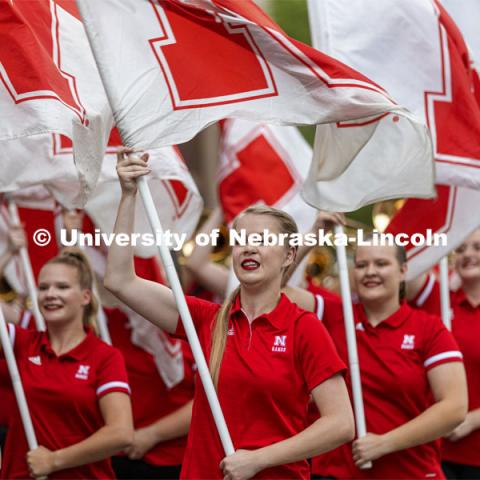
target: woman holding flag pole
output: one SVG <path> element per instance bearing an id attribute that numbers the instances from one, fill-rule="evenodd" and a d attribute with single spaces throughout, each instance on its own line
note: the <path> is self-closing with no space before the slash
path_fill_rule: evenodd
<path id="1" fill-rule="evenodd" d="M 39 447 L 29 451 L 19 412 L 15 411 L 10 421 L 0 477 L 9 479 L 47 476 L 51 478 L 115 478 L 108 458 L 121 449 L 129 446 L 133 435 L 129 389 L 125 368 L 120 352 L 98 339 L 88 326 L 95 316 L 96 303 L 92 293 L 92 274 L 89 264 L 82 252 L 74 249 L 65 251 L 45 264 L 39 273 L 39 306 L 48 326 L 47 333 L 28 330 L 9 324 L 9 334 L 22 380 Z"/>
<path id="2" fill-rule="evenodd" d="M 344 368 L 321 324 L 310 314 L 297 308 L 281 292 L 282 276 L 294 259 L 296 251 L 292 246 L 234 246 L 233 264 L 241 285 L 222 306 L 191 297 L 187 300 L 203 349 L 206 354 L 219 399 L 236 451 L 225 458 L 208 406 L 204 389 L 198 383 L 195 393 L 191 425 L 181 478 L 223 478 L 234 480 L 253 478 L 309 478 L 310 473 L 306 458 L 335 447 L 351 438 L 353 431 L 352 414 L 341 373 Z M 181 337 L 185 335 L 172 291 L 167 287 L 143 280 L 134 274 L 132 247 L 110 247 L 105 285 L 125 303 L 164 330 Z M 119 156 L 118 171 L 122 189 L 122 197 L 114 232 L 132 233 L 137 178 L 148 174 L 147 155 L 135 156 L 126 148 Z M 289 216 L 275 209 L 255 207 L 246 211 L 237 218 L 234 228 L 245 229 L 248 233 L 261 232 L 265 228 L 276 233 L 295 233 L 296 226 Z M 323 417 L 306 429 L 307 404 L 311 393 Z"/>
<path id="3" fill-rule="evenodd" d="M 466 479 L 471 478 L 480 478 L 480 350 L 478 346 L 478 340 L 480 333 L 480 229 L 476 229 L 455 251 L 455 269 L 461 281 L 461 286 L 455 291 L 450 291 L 450 301 L 452 312 L 451 322 L 453 335 L 456 339 L 464 357 L 469 397 L 469 410 L 464 421 L 448 434 L 442 443 L 442 451 L 443 469 L 448 478 Z M 440 286 L 433 275 L 424 274 L 407 284 L 407 292 L 410 302 L 413 307 L 436 315 L 440 315 Z"/>
<path id="4" fill-rule="evenodd" d="M 405 250 L 396 246 L 360 246 L 356 249 L 354 261 L 354 281 L 359 300 L 353 309 L 367 432 L 365 436 L 356 440 L 351 446 L 345 445 L 334 451 L 313 459 L 313 472 L 321 477 L 386 479 L 409 478 L 444 478 L 440 464 L 440 451 L 435 440 L 450 432 L 461 423 L 465 416 L 467 404 L 466 383 L 461 354 L 453 338 L 438 318 L 412 309 L 402 300 L 406 267 Z M 296 302 L 304 308 L 316 311 L 334 340 L 341 356 L 344 360 L 348 357 L 341 302 L 330 296 L 313 295 L 309 292 L 297 290 Z M 371 469 L 361 469 L 368 462 L 374 463 Z"/>

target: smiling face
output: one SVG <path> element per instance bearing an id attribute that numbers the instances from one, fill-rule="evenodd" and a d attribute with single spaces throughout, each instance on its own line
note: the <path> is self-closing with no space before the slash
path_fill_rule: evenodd
<path id="1" fill-rule="evenodd" d="M 401 282 L 405 280 L 406 264 L 400 265 L 396 255 L 396 247 L 392 246 L 362 246 L 357 248 L 355 258 L 354 278 L 359 298 L 363 304 L 373 303 L 389 302 L 395 299 L 399 300 L 399 291 Z"/>
<path id="2" fill-rule="evenodd" d="M 51 263 L 44 266 L 40 272 L 39 276 L 38 297 L 39 306 L 42 314 L 47 322 L 67 322 L 78 321 L 82 322 L 84 307 L 90 303 L 91 299 L 91 294 L 90 290 L 82 289 L 79 282 L 78 271 L 73 267 L 68 265 Z"/>
<path id="3" fill-rule="evenodd" d="M 455 267 L 463 282 L 480 281 L 480 229 L 478 229 L 471 234 L 455 252 Z"/>
<path id="4" fill-rule="evenodd" d="M 232 252 L 233 268 L 238 279 L 242 285 L 251 286 L 269 285 L 273 283 L 278 283 L 279 288 L 283 272 L 294 260 L 295 252 L 294 248 L 286 246 L 277 245 L 271 246 L 262 246 L 246 245 L 247 246 L 234 245 Z M 238 231 L 245 230 L 247 238 L 250 234 L 254 233 L 263 234 L 264 229 L 277 235 L 280 233 L 279 222 L 277 219 L 269 215 L 252 214 L 248 213 L 240 217 L 235 224 L 235 229 Z"/>

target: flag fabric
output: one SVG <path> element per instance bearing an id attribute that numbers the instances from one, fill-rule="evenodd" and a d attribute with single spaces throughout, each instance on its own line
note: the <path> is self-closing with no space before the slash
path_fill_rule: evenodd
<path id="1" fill-rule="evenodd" d="M 36 279 L 43 264 L 58 253 L 58 249 L 55 236 L 55 202 L 49 192 L 41 186 L 36 186 L 9 194 L 8 199 L 4 198 L 0 205 L 0 256 L 8 250 L 8 232 L 11 224 L 7 201 L 9 199 L 13 200 L 17 205 L 20 220 L 24 228 L 27 241 L 27 246 L 34 276 Z M 4 274 L 10 286 L 19 294 L 27 295 L 27 284 L 19 256 L 15 255 L 5 268 Z M 37 244 L 34 240 L 34 233 L 40 229 L 47 231 L 52 240 L 44 245 Z"/>
<path id="2" fill-rule="evenodd" d="M 459 246 L 470 233 L 480 226 L 480 215 L 477 210 L 480 203 L 480 192 L 472 189 L 443 185 L 437 185 L 437 198 L 433 200 L 408 199 L 402 207 L 392 219 L 385 232 L 396 234 L 406 233 L 410 239 L 413 234 L 418 233 L 427 237 L 429 229 L 432 235 L 442 233 L 447 234 L 447 246 L 415 246 L 410 243 L 406 246 L 408 266 L 407 280 L 414 279 L 424 272 L 430 269 L 451 251 Z"/>
<path id="3" fill-rule="evenodd" d="M 228 119 L 221 122 L 221 131 L 218 176 L 219 197 L 225 220 L 229 223 L 244 209 L 255 204 L 265 204 L 285 211 L 291 215 L 297 223 L 300 232 L 304 233 L 308 231 L 314 222 L 317 211 L 305 203 L 301 197 L 301 187 L 307 176 L 312 156 L 312 150 L 296 127 L 268 125 L 241 119 Z M 291 284 L 299 285 L 302 279 L 305 265 L 301 265 L 296 271 L 291 280 Z M 229 292 L 238 283 L 231 272 L 229 283 Z"/>
<path id="4" fill-rule="evenodd" d="M 433 174 L 431 144 L 426 128 L 404 109 L 395 103 L 383 89 L 358 72 L 330 57 L 289 37 L 251 0 L 150 0 L 140 2 L 136 0 L 104 0 L 97 2 L 78 0 L 78 5 L 117 124 L 126 146 L 147 149 L 185 142 L 211 123 L 223 118 L 240 117 L 254 121 L 282 124 L 318 124 L 314 158 L 304 189 L 304 199 L 316 207 L 333 210 L 351 210 L 379 199 L 406 196 L 433 196 Z M 371 156 L 369 145 L 378 137 L 383 149 L 381 158 Z M 336 179 L 344 194 L 340 198 L 323 181 Z M 368 179 L 369 189 L 364 188 Z"/>
<path id="5" fill-rule="evenodd" d="M 45 134 L 33 135 L 0 142 L 0 151 L 2 155 L 2 174 L 0 178 L 0 192 L 17 192 L 21 190 L 30 191 L 30 187 L 41 185 L 47 190 L 63 205 L 69 209 L 79 205 L 79 201 L 84 195 L 84 186 L 75 167 L 72 154 L 68 159 L 56 157 L 56 143 L 54 133 Z"/>
<path id="6" fill-rule="evenodd" d="M 228 119 L 222 122 L 221 131 L 218 174 L 219 197 L 226 221 L 230 224 L 233 218 L 250 205 L 260 203 L 284 210 L 295 218 L 301 231 L 305 231 L 313 224 L 317 210 L 305 204 L 300 195 L 301 187 L 307 175 L 312 156 L 312 150 L 296 127 L 270 125 L 239 119 Z"/>
<path id="7" fill-rule="evenodd" d="M 437 0 L 392 0 L 353 2 L 346 0 L 309 0 L 309 10 L 312 21 L 312 28 L 320 49 L 361 71 L 374 81 L 385 87 L 394 98 L 428 125 L 432 136 L 437 178 L 438 183 L 480 188 L 480 109 L 474 95 L 474 78 L 466 45 L 461 33 L 442 5 Z"/>
<path id="8" fill-rule="evenodd" d="M 151 193 L 164 231 L 169 230 L 173 233 L 184 234 L 187 241 L 193 233 L 198 223 L 203 207 L 203 201 L 178 148 L 173 146 L 150 150 L 149 166 L 152 170 L 147 178 Z M 116 170 L 117 160 L 116 153 L 118 148 L 122 143 L 117 129 L 113 129 L 109 141 L 98 182 L 85 207 L 86 211 L 101 232 L 108 234 L 113 232 L 115 216 L 111 214 L 117 210 L 121 196 L 121 190 Z M 134 232 L 141 235 L 151 233 L 151 227 L 142 203 L 137 201 L 135 216 Z M 138 242 L 135 246 L 135 255 L 144 258 L 158 255 L 158 247 L 152 242 Z M 72 157 L 72 150 L 68 138 L 56 136 L 58 148 L 57 157 Z"/>
<path id="9" fill-rule="evenodd" d="M 478 34 L 478 20 L 480 17 L 480 3 L 476 0 L 464 0 L 460 1 L 454 0 L 441 0 L 441 3 L 457 25 L 462 33 L 468 47 L 471 59 L 475 68 L 478 71 L 480 67 L 480 37 Z"/>
<path id="10" fill-rule="evenodd" d="M 8 174 L 0 179 L 0 191 L 9 191 L 37 183 L 34 176 L 39 173 L 31 150 L 31 143 L 41 146 L 43 155 L 50 144 L 47 133 L 56 132 L 66 135 L 74 141 L 77 164 L 77 176 L 82 183 L 76 201 L 79 205 L 84 202 L 95 182 L 100 169 L 101 160 L 112 122 L 111 111 L 74 1 L 63 0 L 8 1 L 2 0 L 0 4 L 0 95 L 0 147 L 3 170 Z M 39 176 L 44 180 L 55 173 L 42 171 Z"/>
<path id="11" fill-rule="evenodd" d="M 445 247 L 414 247 L 410 243 L 407 247 L 407 255 L 409 266 L 407 275 L 408 279 L 412 279 L 433 267 L 439 262 L 441 258 L 460 245 L 467 236 L 480 226 L 480 216 L 476 208 L 480 203 L 480 189 L 475 190 L 459 187 L 444 185 L 437 185 L 437 198 L 433 200 L 423 200 L 409 199 L 392 219 L 387 229 L 388 232 L 397 233 L 406 232 L 410 235 L 417 233 L 425 235 L 428 229 L 435 233 L 446 233 L 449 244 Z M 460 2 L 448 0 L 442 0 L 442 4 L 458 25 L 469 47 L 469 61 L 473 67 L 480 57 L 480 43 L 477 32 L 477 18 L 480 13 L 480 5 L 477 1 L 467 0 Z M 480 90 L 477 89 L 477 105 L 480 105 Z M 476 72 L 472 70 L 474 77 Z"/>

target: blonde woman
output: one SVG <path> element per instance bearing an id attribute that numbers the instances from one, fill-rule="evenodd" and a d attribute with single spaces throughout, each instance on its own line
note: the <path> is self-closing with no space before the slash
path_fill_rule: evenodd
<path id="1" fill-rule="evenodd" d="M 120 352 L 99 340 L 89 326 L 96 313 L 96 303 L 92 293 L 92 272 L 82 252 L 73 250 L 62 253 L 45 264 L 39 273 L 38 302 L 47 325 L 47 332 L 29 331 L 9 323 L 9 331 L 31 414 L 39 448 L 29 451 L 17 408 L 10 421 L 0 478 L 11 479 L 45 476 L 51 478 L 115 478 L 109 458 L 114 453 L 129 446 L 133 436 L 129 389 L 124 363 Z"/>
<path id="2" fill-rule="evenodd" d="M 334 451 L 313 459 L 312 470 L 317 478 L 358 479 L 383 479 L 444 478 L 442 471 L 439 444 L 436 440 L 449 433 L 464 420 L 467 408 L 467 391 L 462 356 L 453 337 L 442 324 L 440 318 L 410 308 L 403 300 L 404 285 L 407 266 L 405 250 L 401 247 L 364 245 L 355 250 L 353 279 L 359 300 L 353 309 L 367 431 L 367 435 Z M 306 309 L 315 309 L 331 335 L 342 359 L 347 362 L 348 356 L 341 300 L 331 296 L 314 295 L 309 292 L 297 291 L 296 301 Z M 373 460 L 373 468 L 361 469 L 365 464 Z M 350 377 L 346 381 L 351 388 Z"/>
<path id="3" fill-rule="evenodd" d="M 241 285 L 222 306 L 188 296 L 187 301 L 216 386 L 220 402 L 237 452 L 225 458 L 203 388 L 198 383 L 195 393 L 191 425 L 181 478 L 224 478 L 234 480 L 254 478 L 310 478 L 310 470 L 306 459 L 350 440 L 353 434 L 352 412 L 343 378 L 344 367 L 323 327 L 313 314 L 303 311 L 281 294 L 282 275 L 295 259 L 295 249 L 288 246 L 245 246 L 233 247 L 233 266 Z M 114 246 L 110 248 L 105 285 L 125 303 L 164 330 L 182 337 L 184 333 L 172 292 L 169 288 L 137 278 L 133 269 L 131 248 Z M 118 211 L 115 232 L 131 233 L 133 226 L 137 178 L 148 173 L 147 156 L 135 157 L 126 150 L 119 155 L 118 172 L 122 188 L 122 197 Z M 267 229 L 273 233 L 296 233 L 296 227 L 291 217 L 280 211 L 264 207 L 248 208 L 234 223 L 235 229 L 245 229 L 247 234 L 260 233 Z M 311 394 L 323 416 L 307 428 L 307 406 Z"/>

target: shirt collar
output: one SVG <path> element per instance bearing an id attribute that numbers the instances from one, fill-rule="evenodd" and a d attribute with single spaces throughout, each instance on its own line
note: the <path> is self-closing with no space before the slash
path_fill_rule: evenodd
<path id="1" fill-rule="evenodd" d="M 474 309 L 477 307 L 474 307 L 461 287 L 455 292 L 453 292 L 452 298 L 454 304 L 459 305 L 464 304 L 469 306 L 470 308 Z"/>
<path id="2" fill-rule="evenodd" d="M 89 327 L 85 327 L 86 337 L 79 344 L 69 351 L 57 357 L 60 359 L 66 358 L 71 359 L 78 361 L 83 359 L 88 353 L 91 349 L 92 342 L 94 342 L 96 337 L 95 336 L 92 329 Z M 50 343 L 47 332 L 43 332 L 40 343 L 40 349 L 44 351 L 50 355 L 56 356 L 56 354 L 53 350 Z"/>
<path id="3" fill-rule="evenodd" d="M 260 318 L 264 318 L 265 319 L 276 328 L 281 329 L 290 318 L 289 311 L 289 307 L 292 305 L 288 297 L 282 292 L 279 301 L 273 310 L 267 313 L 262 314 L 254 319 L 254 321 Z M 231 318 L 241 312 L 246 316 L 242 309 L 240 295 L 239 293 L 235 298 L 233 302 L 230 314 Z"/>
<path id="4" fill-rule="evenodd" d="M 398 327 L 405 322 L 410 315 L 412 311 L 411 307 L 404 301 L 397 310 L 391 315 L 374 327 L 368 322 L 368 318 L 362 305 L 360 303 L 358 307 L 359 319 L 364 326 L 372 328 L 378 328 L 379 326 L 383 326 L 388 327 L 393 329 Z"/>

